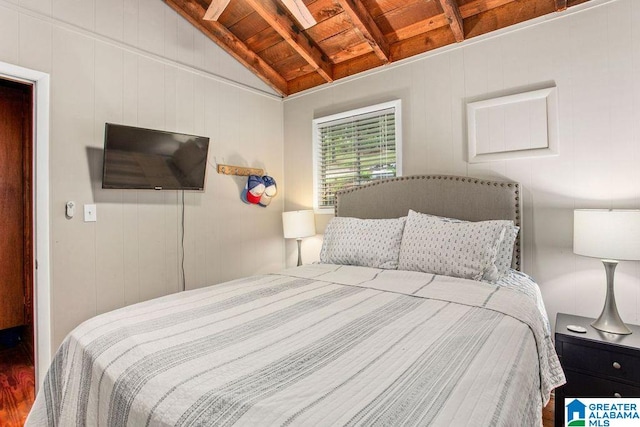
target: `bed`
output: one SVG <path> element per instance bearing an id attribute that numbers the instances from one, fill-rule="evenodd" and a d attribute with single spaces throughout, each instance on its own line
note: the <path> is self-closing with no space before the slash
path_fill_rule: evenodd
<path id="1" fill-rule="evenodd" d="M 396 260 L 375 260 L 377 268 L 368 264 L 373 253 L 387 256 L 388 226 L 402 221 L 405 233 L 412 215 L 440 230 L 475 230 L 476 225 L 508 221 L 512 228 L 520 226 L 520 189 L 517 183 L 432 175 L 389 179 L 338 193 L 335 217 L 325 235 L 321 259 L 337 261 L 300 266 L 277 273 L 255 276 L 160 298 L 106 313 L 84 322 L 68 335 L 56 354 L 27 421 L 27 426 L 179 426 L 396 425 L 473 426 L 541 425 L 541 411 L 553 389 L 565 380 L 551 341 L 549 325 L 537 285 L 520 270 L 520 233 L 515 233 L 508 258 L 511 268 L 495 280 L 460 277 L 399 268 L 449 250 L 424 250 L 421 241 L 412 241 L 420 232 L 399 238 L 402 249 Z M 344 223 L 353 226 L 367 250 L 359 254 L 366 260 L 349 261 L 359 249 L 344 245 L 330 246 L 345 237 Z M 465 260 L 452 265 L 446 256 L 439 265 L 466 274 Z M 485 263 L 482 272 L 495 271 Z M 372 227 L 370 234 L 356 227 Z M 350 244 L 359 239 L 346 235 Z"/>

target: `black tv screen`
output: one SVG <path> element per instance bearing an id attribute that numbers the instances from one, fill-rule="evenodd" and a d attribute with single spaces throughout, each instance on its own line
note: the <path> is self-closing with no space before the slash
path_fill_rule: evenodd
<path id="1" fill-rule="evenodd" d="M 205 137 L 106 123 L 105 128 L 103 174 L 102 189 L 144 189 L 167 190 L 203 190 L 204 186 L 209 138 Z"/>

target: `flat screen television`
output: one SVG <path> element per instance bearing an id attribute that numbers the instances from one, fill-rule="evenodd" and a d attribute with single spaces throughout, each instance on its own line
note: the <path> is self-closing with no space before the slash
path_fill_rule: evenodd
<path id="1" fill-rule="evenodd" d="M 144 189 L 167 190 L 203 190 L 204 186 L 209 138 L 206 137 L 106 123 L 105 127 L 103 172 L 102 189 Z"/>

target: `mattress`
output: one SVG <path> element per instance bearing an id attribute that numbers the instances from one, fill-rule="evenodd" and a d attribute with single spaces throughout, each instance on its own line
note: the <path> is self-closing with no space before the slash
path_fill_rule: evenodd
<path id="1" fill-rule="evenodd" d="M 431 425 L 438 426 L 469 425 L 480 426 L 541 425 L 541 408 L 548 402 L 550 391 L 565 380 L 552 344 L 548 324 L 537 286 L 525 275 L 514 272 L 502 282 L 492 284 L 424 273 L 326 264 L 315 264 L 171 295 L 113 311 L 88 320 L 71 332 L 58 350 L 27 421 L 27 426 L 160 426 Z"/>

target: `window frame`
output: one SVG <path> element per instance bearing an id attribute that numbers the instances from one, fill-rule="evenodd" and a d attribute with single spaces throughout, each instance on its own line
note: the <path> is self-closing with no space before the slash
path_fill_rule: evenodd
<path id="1" fill-rule="evenodd" d="M 319 207 L 319 185 L 320 179 L 319 175 L 320 171 L 320 127 L 325 123 L 365 114 L 369 114 L 394 108 L 395 130 L 396 176 L 397 177 L 402 176 L 402 126 L 401 99 L 395 100 L 343 112 L 313 119 L 312 124 L 312 128 L 313 188 L 313 209 L 316 214 L 334 214 L 335 208 Z"/>

